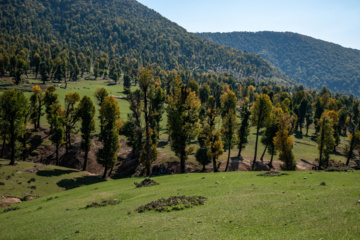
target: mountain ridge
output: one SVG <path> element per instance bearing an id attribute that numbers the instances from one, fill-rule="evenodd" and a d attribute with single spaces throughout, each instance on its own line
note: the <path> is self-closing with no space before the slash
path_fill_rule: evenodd
<path id="1" fill-rule="evenodd" d="M 329 42 L 293 32 L 284 32 L 263 31 L 259 32 L 242 32 L 220 33 L 195 33 L 199 36 L 211 41 L 233 47 L 240 50 L 259 54 L 280 70 L 297 81 L 299 83 L 319 89 L 324 85 L 336 92 L 346 92 L 350 94 L 360 95 L 359 86 L 360 88 L 360 50 L 342 47 L 341 45 Z"/>
<path id="2" fill-rule="evenodd" d="M 14 44 L 20 47 L 25 46 L 33 53 L 46 44 L 57 44 L 60 48 L 69 48 L 78 52 L 89 52 L 88 55 L 101 51 L 106 52 L 110 57 L 125 56 L 129 59 L 137 59 L 138 63 L 143 65 L 156 63 L 165 69 L 198 69 L 206 71 L 230 72 L 241 77 L 271 78 L 273 77 L 286 78 L 266 61 L 256 54 L 243 52 L 205 40 L 187 31 L 177 24 L 165 18 L 153 10 L 134 0 L 95 0 L 91 1 L 77 0 L 64 0 L 60 1 L 52 0 L 15 0 L 11 1 L 5 0 L 0 3 L 0 26 L 3 30 L 0 34 L 0 45 L 7 50 Z"/>

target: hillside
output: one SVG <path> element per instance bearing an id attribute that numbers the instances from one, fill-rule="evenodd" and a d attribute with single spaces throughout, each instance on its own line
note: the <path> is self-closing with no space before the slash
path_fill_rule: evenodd
<path id="1" fill-rule="evenodd" d="M 11 54 L 14 48 L 18 51 L 24 47 L 28 49 L 32 55 L 38 50 L 50 49 L 53 57 L 63 48 L 69 48 L 77 52 L 81 52 L 93 58 L 102 51 L 106 53 L 112 58 L 125 56 L 129 59 L 136 58 L 138 66 L 155 63 L 166 69 L 190 69 L 228 71 L 239 77 L 244 76 L 252 76 L 258 78 L 284 77 L 258 55 L 251 53 L 245 53 L 204 40 L 194 34 L 186 32 L 184 29 L 134 0 L 95 0 L 91 1 L 79 0 L 64 0 L 60 1 L 52 0 L 17 0 L 0 2 L 0 26 L 2 30 L 0 34 L 0 53 L 2 52 L 1 47 Z"/>
<path id="2" fill-rule="evenodd" d="M 139 182 L 144 179 L 132 178 L 110 181 L 82 187 L 15 205 L 19 210 L 0 213 L 0 235 L 2 239 L 151 239 L 292 239 L 357 239 L 360 233 L 359 218 L 359 194 L 358 190 L 359 172 L 288 172 L 289 175 L 274 177 L 257 176 L 258 172 L 231 172 L 233 173 L 188 174 L 165 176 L 153 178 L 159 185 L 149 187 L 135 188 L 134 182 Z M 176 211 L 160 212 L 150 211 L 139 213 L 134 210 L 140 206 L 161 198 L 168 198 L 172 196 L 197 196 L 208 198 L 203 205 Z M 116 204 L 100 207 L 89 207 L 107 201 Z M 52 201 L 45 201 L 51 197 Z"/>
<path id="3" fill-rule="evenodd" d="M 350 94 L 360 95 L 360 50 L 345 48 L 338 45 L 291 32 L 258 32 L 254 33 L 250 32 L 234 32 L 232 33 L 198 33 L 197 35 L 213 42 L 230 46 L 242 51 L 253 52 L 259 54 L 276 67 L 299 83 L 318 89 L 325 85 L 331 90 L 337 92 L 344 92 Z"/>
<path id="4" fill-rule="evenodd" d="M 58 166 L 46 165 L 39 163 L 21 162 L 19 161 L 16 166 L 10 166 L 8 160 L 0 160 L 0 209 L 14 203 L 30 200 L 61 192 L 68 189 L 100 182 L 104 180 L 87 172 L 83 172 Z"/>

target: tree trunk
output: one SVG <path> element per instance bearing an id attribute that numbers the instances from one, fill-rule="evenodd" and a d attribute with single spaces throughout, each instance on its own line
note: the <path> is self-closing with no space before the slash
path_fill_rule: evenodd
<path id="1" fill-rule="evenodd" d="M 242 146 L 240 147 L 239 148 L 238 156 L 236 157 L 240 157 L 241 156 Z"/>
<path id="2" fill-rule="evenodd" d="M 218 172 L 218 169 L 216 163 L 216 157 L 213 157 L 213 164 L 214 172 Z"/>
<path id="3" fill-rule="evenodd" d="M 268 146 L 266 145 L 263 153 L 260 159 L 263 163 L 263 158 L 267 149 Z"/>
<path id="4" fill-rule="evenodd" d="M 109 167 L 105 166 L 104 173 L 102 177 L 104 179 L 106 179 L 106 175 L 108 168 Z"/>
<path id="5" fill-rule="evenodd" d="M 109 178 L 111 176 L 113 169 L 114 166 L 113 165 L 110 169 L 108 176 Z"/>
<path id="6" fill-rule="evenodd" d="M 57 142 L 56 147 L 56 165 L 59 166 L 59 145 Z"/>
<path id="7" fill-rule="evenodd" d="M 5 157 L 4 156 L 4 153 L 6 141 L 6 136 L 4 133 L 3 138 L 3 142 L 2 147 L 1 158 Z"/>
<path id="8" fill-rule="evenodd" d="M 10 126 L 10 131 L 11 135 L 10 136 L 10 140 L 11 152 L 10 165 L 15 165 L 15 139 L 16 141 L 15 136 L 15 132 L 14 132 L 15 130 L 13 125 L 14 123 L 12 122 Z"/>
<path id="9" fill-rule="evenodd" d="M 230 159 L 230 155 L 231 149 L 229 145 L 228 152 L 228 157 L 226 166 L 225 171 L 226 173 L 228 170 L 228 168 Z"/>
<path id="10" fill-rule="evenodd" d="M 350 147 L 348 156 L 347 157 L 346 166 L 350 166 L 349 165 L 351 159 L 351 157 L 353 150 L 354 146 L 355 136 L 353 136 L 351 141 L 350 143 Z M 353 135 L 354 135 L 355 131 L 354 131 Z"/>
<path id="11" fill-rule="evenodd" d="M 88 158 L 88 150 L 85 151 L 84 160 L 83 171 L 86 171 L 87 164 Z"/>
<path id="12" fill-rule="evenodd" d="M 203 172 L 207 171 L 206 170 L 206 166 L 205 168 L 206 165 L 203 165 L 202 173 Z"/>
<path id="13" fill-rule="evenodd" d="M 259 127 L 257 126 L 256 136 L 255 151 L 254 158 L 252 166 L 252 170 L 254 170 L 255 166 L 257 153 L 258 139 L 259 131 Z"/>
<path id="14" fill-rule="evenodd" d="M 270 168 L 273 168 L 272 161 L 273 163 L 274 150 L 274 148 L 271 155 L 271 159 L 268 165 Z"/>
<path id="15" fill-rule="evenodd" d="M 23 139 L 23 154 L 22 152 L 23 161 L 26 161 L 26 134 L 24 134 Z"/>
<path id="16" fill-rule="evenodd" d="M 308 136 L 308 132 L 309 126 L 307 124 L 306 129 L 306 136 Z"/>
<path id="17" fill-rule="evenodd" d="M 185 150 L 180 157 L 180 163 L 181 173 L 185 173 Z"/>

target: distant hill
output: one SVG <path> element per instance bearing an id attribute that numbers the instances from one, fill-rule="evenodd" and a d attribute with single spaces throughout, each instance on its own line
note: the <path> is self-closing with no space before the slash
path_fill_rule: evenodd
<path id="1" fill-rule="evenodd" d="M 96 54 L 100 51 L 107 53 L 110 57 L 125 56 L 130 59 L 135 58 L 139 64 L 156 63 L 166 69 L 185 69 L 216 70 L 220 72 L 229 71 L 235 75 L 250 76 L 260 78 L 283 77 L 275 68 L 257 54 L 241 52 L 229 47 L 219 45 L 202 39 L 163 17 L 159 14 L 134 0 L 10 0 L 2 0 L 0 4 L 0 54 L 3 48 L 7 51 L 11 51 L 14 44 L 18 48 L 25 47 L 32 52 L 45 47 L 55 51 L 64 47 L 92 55 Z"/>
<path id="2" fill-rule="evenodd" d="M 239 50 L 256 53 L 260 55 L 286 74 L 294 79 L 299 83 L 307 85 L 317 89 L 321 88 L 324 85 L 334 91 L 350 93 L 360 96 L 360 50 L 345 48 L 339 45 L 312 38 L 307 36 L 289 32 L 257 32 L 257 33 L 247 32 L 217 33 L 197 33 L 197 35 L 213 42 L 233 47 Z"/>

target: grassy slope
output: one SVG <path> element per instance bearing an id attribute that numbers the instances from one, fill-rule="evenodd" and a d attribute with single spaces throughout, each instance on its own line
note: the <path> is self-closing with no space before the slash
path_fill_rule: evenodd
<path id="1" fill-rule="evenodd" d="M 46 166 L 39 164 L 18 161 L 16 166 L 8 166 L 9 160 L 0 160 L 0 182 L 4 182 L 4 185 L 0 185 L 0 196 L 13 196 L 21 198 L 28 195 L 41 197 L 60 192 L 67 188 L 75 185 L 76 184 L 89 184 L 101 181 L 101 179 L 95 176 L 89 176 L 88 172 L 83 172 L 72 169 L 50 165 Z M 31 178 L 35 178 L 34 182 L 27 183 Z M 70 182 L 69 179 L 74 179 L 76 182 Z M 36 167 L 38 171 L 31 172 Z M 34 185 L 37 188 L 29 188 Z M 2 199 L 0 199 L 1 204 Z"/>
<path id="2" fill-rule="evenodd" d="M 1 229 L 0 233 L 1 239 L 143 239 L 310 239 L 355 239 L 360 235 L 359 210 L 360 204 L 356 203 L 359 198 L 360 172 L 333 173 L 321 172 L 290 172 L 289 176 L 273 177 L 274 178 L 256 176 L 257 172 L 230 172 L 232 173 L 188 174 L 158 177 L 154 178 L 160 185 L 147 188 L 136 189 L 133 183 L 142 179 L 122 179 L 79 188 L 56 194 L 59 198 L 49 201 L 42 198 L 19 204 L 20 210 L 0 214 Z M 176 195 L 201 195 L 209 198 L 205 205 L 177 212 L 164 213 L 150 212 L 140 214 L 133 211 L 137 207 L 159 198 Z M 78 210 L 91 202 L 117 198 L 124 201 L 119 205 Z M 320 182 L 326 182 L 326 186 L 320 186 Z M 128 210 L 133 212 L 128 216 Z M 221 184 L 214 184 L 217 180 Z"/>

